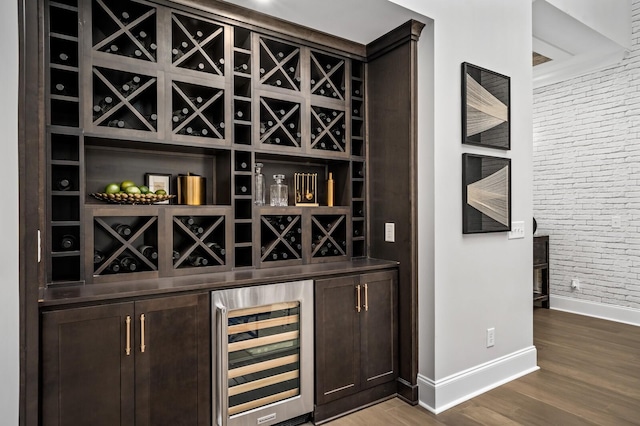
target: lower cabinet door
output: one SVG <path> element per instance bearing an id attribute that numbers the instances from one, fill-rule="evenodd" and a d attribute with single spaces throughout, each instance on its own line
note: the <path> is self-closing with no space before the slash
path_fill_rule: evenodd
<path id="1" fill-rule="evenodd" d="M 315 332 L 316 364 L 316 404 L 320 405 L 352 394 L 360 390 L 360 334 L 359 325 L 360 321 L 357 304 L 359 297 L 357 293 L 359 276 L 351 276 L 319 280 L 315 281 L 315 306 L 316 328 Z"/>
<path id="2" fill-rule="evenodd" d="M 42 320 L 42 426 L 103 426 L 132 425 L 134 421 L 134 355 L 131 349 L 133 342 L 133 303 L 124 303 L 59 311 L 43 312 Z"/>
<path id="3" fill-rule="evenodd" d="M 210 344 L 211 336 L 209 294 L 159 298 L 135 302 L 136 340 L 135 352 L 136 412 L 136 426 L 211 425 L 211 376 L 210 372 L 211 358 Z"/>
<path id="4" fill-rule="evenodd" d="M 393 271 L 381 272 L 361 275 L 360 280 L 364 295 L 365 306 L 361 314 L 361 329 L 362 343 L 361 350 L 362 380 L 362 388 L 368 388 L 397 379 L 398 373 L 398 367 L 397 278 L 397 273 Z"/>

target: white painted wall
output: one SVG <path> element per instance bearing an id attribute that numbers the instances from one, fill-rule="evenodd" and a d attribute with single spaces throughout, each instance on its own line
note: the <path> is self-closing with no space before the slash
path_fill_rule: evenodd
<path id="1" fill-rule="evenodd" d="M 618 65 L 560 83 L 536 89 L 534 93 L 533 133 L 534 151 L 534 212 L 542 232 L 550 234 L 550 252 L 552 307 L 633 323 L 640 325 L 640 221 L 640 148 L 638 141 L 640 122 L 640 0 L 632 2 L 633 42 L 629 55 Z M 580 290 L 571 290 L 571 278 L 580 278 Z"/>
<path id="2" fill-rule="evenodd" d="M 420 280 L 419 295 L 419 374 L 421 403 L 434 411 L 440 411 L 487 388 L 536 368 L 536 358 L 533 346 L 531 288 L 532 237 L 531 232 L 532 205 L 531 64 L 531 3 L 527 0 L 457 0 L 453 6 L 450 0 L 394 0 L 394 2 L 433 19 L 433 37 L 423 34 L 419 43 L 419 115 L 434 111 L 433 122 L 426 116 L 419 128 L 419 153 L 421 164 L 419 171 Z M 508 240 L 506 233 L 471 235 L 462 235 L 461 188 L 461 155 L 467 152 L 512 158 L 512 218 L 527 222 L 526 239 Z M 511 77 L 512 149 L 507 152 L 461 145 L 461 63 L 466 61 Z M 486 328 L 496 328 L 496 346 L 489 349 L 485 345 Z M 434 63 L 425 63 L 431 54 Z"/>
<path id="3" fill-rule="evenodd" d="M 18 100 L 18 14 L 16 1 L 1 1 L 0 6 L 0 51 L 3 55 L 3 64 L 0 68 L 0 90 L 2 97 L 0 104 L 0 129 L 2 129 L 2 139 L 0 143 L 0 181 L 2 185 L 3 206 L 0 210 L 0 232 L 3 242 L 0 246 L 0 333 L 2 340 L 0 347 L 0 408 L 1 418 L 0 423 L 10 425 L 18 425 L 19 373 L 19 337 L 18 258 L 18 248 L 19 244 L 18 229 L 18 118 L 17 110 Z"/>

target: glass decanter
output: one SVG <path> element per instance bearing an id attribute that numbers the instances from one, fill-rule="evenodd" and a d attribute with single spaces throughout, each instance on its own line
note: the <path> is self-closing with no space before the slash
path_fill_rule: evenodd
<path id="1" fill-rule="evenodd" d="M 270 186 L 270 206 L 288 206 L 288 189 L 287 185 L 283 182 L 285 178 L 284 174 L 278 174 L 273 176 L 275 183 Z"/>
<path id="2" fill-rule="evenodd" d="M 254 203 L 258 206 L 265 206 L 266 186 L 265 178 L 262 172 L 263 163 L 255 163 L 255 199 Z"/>

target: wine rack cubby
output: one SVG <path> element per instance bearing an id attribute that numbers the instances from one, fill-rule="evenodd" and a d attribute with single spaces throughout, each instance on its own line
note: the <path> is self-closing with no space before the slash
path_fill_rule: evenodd
<path id="1" fill-rule="evenodd" d="M 228 209 L 218 210 L 212 208 L 206 216 L 199 211 L 197 216 L 183 208 L 183 212 L 187 215 L 172 213 L 171 218 L 172 231 L 171 258 L 172 262 L 171 275 L 178 275 L 225 270 L 230 269 L 232 254 L 229 243 L 229 226 Z"/>
<path id="2" fill-rule="evenodd" d="M 301 86 L 300 65 L 300 47 L 269 38 L 259 37 L 260 54 L 259 83 L 264 85 L 296 91 L 300 91 Z"/>
<path id="3" fill-rule="evenodd" d="M 116 70 L 94 67 L 93 72 L 93 115 L 94 125 L 122 129 L 127 128 L 153 132 L 157 131 L 157 90 L 155 77 Z"/>
<path id="4" fill-rule="evenodd" d="M 130 1 L 108 0 L 94 0 L 92 9 L 93 37 L 93 49 L 100 52 L 148 61 L 155 62 L 157 58 L 156 8 L 146 4 Z"/>
<path id="5" fill-rule="evenodd" d="M 300 148 L 302 145 L 301 122 L 301 105 L 299 103 L 265 97 L 260 99 L 260 144 L 282 147 L 287 147 Z"/>
<path id="6" fill-rule="evenodd" d="M 344 101 L 346 88 L 345 83 L 346 69 L 346 63 L 345 59 L 331 56 L 315 51 L 311 53 L 311 75 L 310 79 L 311 93 L 314 95 L 321 96 Z"/>
<path id="7" fill-rule="evenodd" d="M 225 31 L 223 26 L 204 20 L 177 14 L 172 14 L 172 48 L 171 53 L 173 66 L 221 76 L 225 75 Z"/>
<path id="8" fill-rule="evenodd" d="M 225 139 L 224 104 L 224 90 L 175 81 L 172 84 L 172 129 L 174 134 L 196 137 L 202 137 L 218 139 Z"/>
<path id="9" fill-rule="evenodd" d="M 74 282 L 100 283 L 149 277 L 175 276 L 227 270 L 336 261 L 367 255 L 366 97 L 366 65 L 359 56 L 288 37 L 281 39 L 273 32 L 264 35 L 259 28 L 190 8 L 172 9 L 168 4 L 133 0 L 48 0 L 45 9 L 45 73 L 47 160 L 47 282 L 51 284 Z M 128 180 L 145 185 L 147 174 L 170 175 L 170 193 L 177 194 L 177 176 L 189 173 L 205 177 L 205 206 L 154 205 L 150 206 L 115 206 L 97 200 L 88 194 L 104 191 L 106 183 Z M 295 207 L 294 173 L 317 174 L 317 206 Z M 108 264 L 93 265 L 95 232 L 99 242 L 107 239 L 105 261 L 128 256 L 136 261 L 136 271 L 129 273 L 112 273 Z M 269 189 L 275 174 L 284 174 L 289 190 L 289 207 L 275 213 L 269 205 Z M 124 218 L 136 229 L 147 226 L 135 242 L 116 238 L 109 229 L 113 220 Z M 263 173 L 266 181 L 266 206 L 255 206 L 255 163 L 264 163 Z M 271 216 L 296 217 L 300 226 L 279 235 L 280 227 L 264 220 Z M 191 232 L 182 218 L 201 218 L 202 227 L 212 231 L 206 238 Z M 150 260 L 137 249 L 144 245 L 156 245 L 157 258 Z M 326 207 L 329 200 L 328 180 L 330 173 L 334 183 L 332 208 Z"/>
<path id="10" fill-rule="evenodd" d="M 260 261 L 263 265 L 271 263 L 286 264 L 301 264 L 303 257 L 302 234 L 302 215 L 291 212 L 284 214 L 260 215 Z"/>

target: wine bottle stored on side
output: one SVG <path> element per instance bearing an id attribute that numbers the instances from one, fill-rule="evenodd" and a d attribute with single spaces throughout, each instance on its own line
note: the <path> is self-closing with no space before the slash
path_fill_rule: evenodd
<path id="1" fill-rule="evenodd" d="M 106 269 L 107 272 L 110 273 L 116 274 L 120 272 L 121 268 L 120 263 L 116 260 L 114 260 Z"/>
<path id="2" fill-rule="evenodd" d="M 130 226 L 126 224 L 113 224 L 113 229 L 120 235 L 124 237 L 128 237 L 132 234 L 132 230 Z"/>
<path id="3" fill-rule="evenodd" d="M 95 251 L 94 249 L 94 265 L 96 265 L 100 264 L 104 261 L 105 257 L 104 253 L 101 251 L 96 249 Z"/>
<path id="4" fill-rule="evenodd" d="M 153 246 L 147 245 L 142 245 L 138 247 L 138 250 L 143 256 L 152 261 L 154 261 L 158 259 L 158 252 Z"/>
<path id="5" fill-rule="evenodd" d="M 71 189 L 71 182 L 68 178 L 64 177 L 59 179 L 58 179 L 55 186 L 57 190 L 62 191 L 67 191 Z"/>
<path id="6" fill-rule="evenodd" d="M 138 270 L 138 264 L 137 262 L 133 257 L 129 256 L 124 256 L 120 261 L 121 270 L 124 272 L 134 272 Z"/>
<path id="7" fill-rule="evenodd" d="M 192 255 L 191 254 L 188 258 L 188 263 L 192 266 L 196 267 L 200 267 L 207 266 L 209 262 L 208 259 L 202 256 Z"/>
<path id="8" fill-rule="evenodd" d="M 61 237 L 59 244 L 60 248 L 64 251 L 69 251 L 76 250 L 77 248 L 77 240 L 75 236 L 70 234 L 66 234 Z"/>

